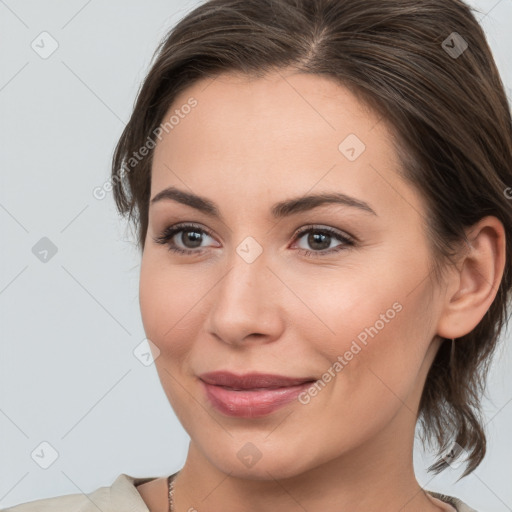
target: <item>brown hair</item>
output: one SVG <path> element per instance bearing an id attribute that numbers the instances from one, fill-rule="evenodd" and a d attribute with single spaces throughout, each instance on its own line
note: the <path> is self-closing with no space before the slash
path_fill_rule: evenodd
<path id="1" fill-rule="evenodd" d="M 443 340 L 426 380 L 417 415 L 429 442 L 435 441 L 439 457 L 454 440 L 469 453 L 463 478 L 473 471 L 485 457 L 486 441 L 480 402 L 492 356 L 500 333 L 507 320 L 512 274 L 512 211 L 510 197 L 512 181 L 512 121 L 506 94 L 486 38 L 471 9 L 459 0 L 209 0 L 194 9 L 171 30 L 158 47 L 150 69 L 138 94 L 132 115 L 116 147 L 112 164 L 113 192 L 119 212 L 128 216 L 138 231 L 138 246 L 143 252 L 147 229 L 151 178 L 152 150 L 146 158 L 133 157 L 152 140 L 176 96 L 200 78 L 213 77 L 223 72 L 240 72 L 252 76 L 263 76 L 266 72 L 290 66 L 298 71 L 332 77 L 381 114 L 396 131 L 397 151 L 403 165 L 399 173 L 421 192 L 427 203 L 427 230 L 432 248 L 434 276 L 442 278 L 443 263 L 451 263 L 460 242 L 467 242 L 464 230 L 489 214 L 499 218 L 506 231 L 506 267 L 495 299 L 476 328 L 456 342 L 457 349 L 450 369 L 450 342 Z M 448 466 L 442 457 L 427 469 L 437 474 Z"/>

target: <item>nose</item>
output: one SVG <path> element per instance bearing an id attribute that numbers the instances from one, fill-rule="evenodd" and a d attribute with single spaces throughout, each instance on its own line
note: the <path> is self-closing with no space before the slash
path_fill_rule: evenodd
<path id="1" fill-rule="evenodd" d="M 282 300 L 286 300 L 283 289 L 283 285 L 268 267 L 263 253 L 255 261 L 248 263 L 236 254 L 230 261 L 231 265 L 210 296 L 211 305 L 206 322 L 207 333 L 224 342 L 235 345 L 251 343 L 266 343 L 276 340 L 281 336 L 284 325 L 284 312 Z"/>

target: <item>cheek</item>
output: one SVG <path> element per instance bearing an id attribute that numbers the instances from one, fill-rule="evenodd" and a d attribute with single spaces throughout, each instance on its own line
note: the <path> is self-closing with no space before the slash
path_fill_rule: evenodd
<path id="1" fill-rule="evenodd" d="M 142 321 L 146 335 L 162 352 L 170 355 L 174 358 L 178 358 L 188 350 L 195 336 L 195 332 L 199 330 L 204 320 L 201 305 L 207 291 L 212 287 L 207 285 L 209 281 L 196 270 L 191 267 L 172 265 L 165 261 L 165 256 L 148 251 L 144 254 L 141 266 L 139 289 L 139 299 Z"/>
<path id="2" fill-rule="evenodd" d="M 366 310 L 367 318 L 365 323 L 351 326 L 339 347 L 338 353 L 343 351 L 343 366 L 333 390 L 336 397 L 348 397 L 347 408 L 357 418 L 363 420 L 374 414 L 376 423 L 389 420 L 396 411 L 405 404 L 412 410 L 421 371 L 430 338 L 429 325 L 429 318 L 423 314 L 424 294 L 419 293 L 413 297 L 397 290 L 397 294 L 391 294 L 386 298 L 375 299 Z M 369 420 L 368 427 L 373 422 Z"/>
<path id="3" fill-rule="evenodd" d="M 374 259 L 373 264 L 363 268 L 337 269 L 327 276 L 308 279 L 309 285 L 301 290 L 301 301 L 311 310 L 295 316 L 294 324 L 302 339 L 307 340 L 310 346 L 324 361 L 323 365 L 317 365 L 319 372 L 335 373 L 333 391 L 343 393 L 360 391 L 362 397 L 373 393 L 377 399 L 384 393 L 389 395 L 386 385 L 404 394 L 416 379 L 431 337 L 431 319 L 425 306 L 429 301 L 429 286 L 418 278 L 418 266 L 422 267 L 422 261 L 416 260 L 416 265 L 404 265 L 387 257 L 385 262 Z M 379 376 L 383 382 L 379 385 Z M 330 377 L 324 374 L 327 381 Z M 341 363 L 333 367 L 336 362 Z"/>
<path id="4" fill-rule="evenodd" d="M 179 284 L 173 279 L 169 269 L 164 267 L 161 262 L 148 251 L 144 254 L 141 266 L 139 289 L 139 300 L 142 319 L 146 336 L 162 350 L 166 338 L 173 335 L 173 326 L 178 313 L 179 304 L 177 299 L 176 288 Z"/>
<path id="5" fill-rule="evenodd" d="M 300 298 L 300 303 L 294 313 L 293 323 L 304 340 L 314 341 L 315 349 L 321 351 L 332 361 L 350 349 L 353 340 L 359 340 L 361 346 L 372 337 L 368 330 L 373 334 L 377 331 L 390 331 L 390 325 L 398 322 L 403 303 L 403 291 L 406 287 L 407 276 L 395 276 L 392 280 L 374 264 L 371 268 L 363 268 L 354 265 L 330 269 L 324 268 L 312 275 L 283 274 L 283 278 Z M 387 266 L 387 272 L 393 274 Z"/>
<path id="6" fill-rule="evenodd" d="M 172 407 L 187 431 L 189 431 L 191 410 L 194 415 L 201 412 L 194 409 L 194 403 L 190 403 L 190 391 L 185 388 L 183 379 L 175 377 L 183 372 L 187 372 L 188 366 L 186 362 L 195 336 L 195 331 L 201 324 L 197 317 L 198 309 L 193 306 L 197 301 L 195 288 L 191 286 L 183 270 L 172 266 L 159 255 L 148 251 L 142 258 L 139 286 L 139 298 L 141 315 L 146 337 L 159 348 L 159 356 L 155 360 L 155 365 L 165 393 Z"/>
<path id="7" fill-rule="evenodd" d="M 139 302 L 144 329 L 148 338 L 158 345 L 164 332 L 167 321 L 167 316 L 163 314 L 167 307 L 165 302 L 173 296 L 169 295 L 167 299 L 165 291 L 167 287 L 162 277 L 162 272 L 158 268 L 158 264 L 146 251 L 142 260 L 139 285 Z"/>

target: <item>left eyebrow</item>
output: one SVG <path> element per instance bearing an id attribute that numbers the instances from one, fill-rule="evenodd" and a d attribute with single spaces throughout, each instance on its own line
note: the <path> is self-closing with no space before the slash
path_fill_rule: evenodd
<path id="1" fill-rule="evenodd" d="M 372 209 L 370 205 L 364 201 L 342 193 L 319 193 L 321 194 L 308 195 L 290 199 L 274 204 L 271 209 L 272 216 L 276 219 L 287 217 L 302 212 L 308 211 L 326 204 L 341 204 L 377 216 L 376 212 Z M 220 212 L 215 203 L 208 199 L 189 192 L 184 191 L 172 186 L 161 191 L 150 200 L 151 205 L 163 200 L 172 200 L 189 206 L 202 212 L 207 215 L 218 219 L 222 219 Z"/>
<path id="2" fill-rule="evenodd" d="M 358 209 L 364 212 L 377 216 L 376 212 L 366 202 L 342 193 L 322 193 L 320 194 L 310 195 L 291 199 L 277 203 L 271 208 L 272 216 L 277 219 L 287 216 L 313 209 L 326 204 L 340 204 Z"/>

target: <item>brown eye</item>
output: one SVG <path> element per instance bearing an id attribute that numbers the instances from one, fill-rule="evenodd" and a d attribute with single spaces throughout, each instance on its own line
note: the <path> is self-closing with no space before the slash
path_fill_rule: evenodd
<path id="1" fill-rule="evenodd" d="M 354 239 L 351 237 L 331 228 L 321 227 L 315 227 L 302 230 L 296 234 L 295 238 L 298 239 L 304 238 L 306 245 L 307 245 L 314 250 L 309 250 L 303 247 L 299 247 L 299 251 L 303 251 L 306 256 L 320 257 L 322 256 L 329 255 L 355 245 Z M 331 243 L 336 240 L 340 242 L 339 244 L 332 247 Z M 307 234 L 307 238 L 303 236 Z"/>
<path id="2" fill-rule="evenodd" d="M 201 245 L 205 240 L 205 238 L 212 238 L 211 234 L 204 229 L 191 224 L 182 225 L 171 226 L 165 229 L 163 233 L 158 237 L 154 238 L 154 242 L 164 245 L 168 245 L 169 250 L 177 253 L 186 254 L 198 254 L 204 252 L 201 250 Z"/>

